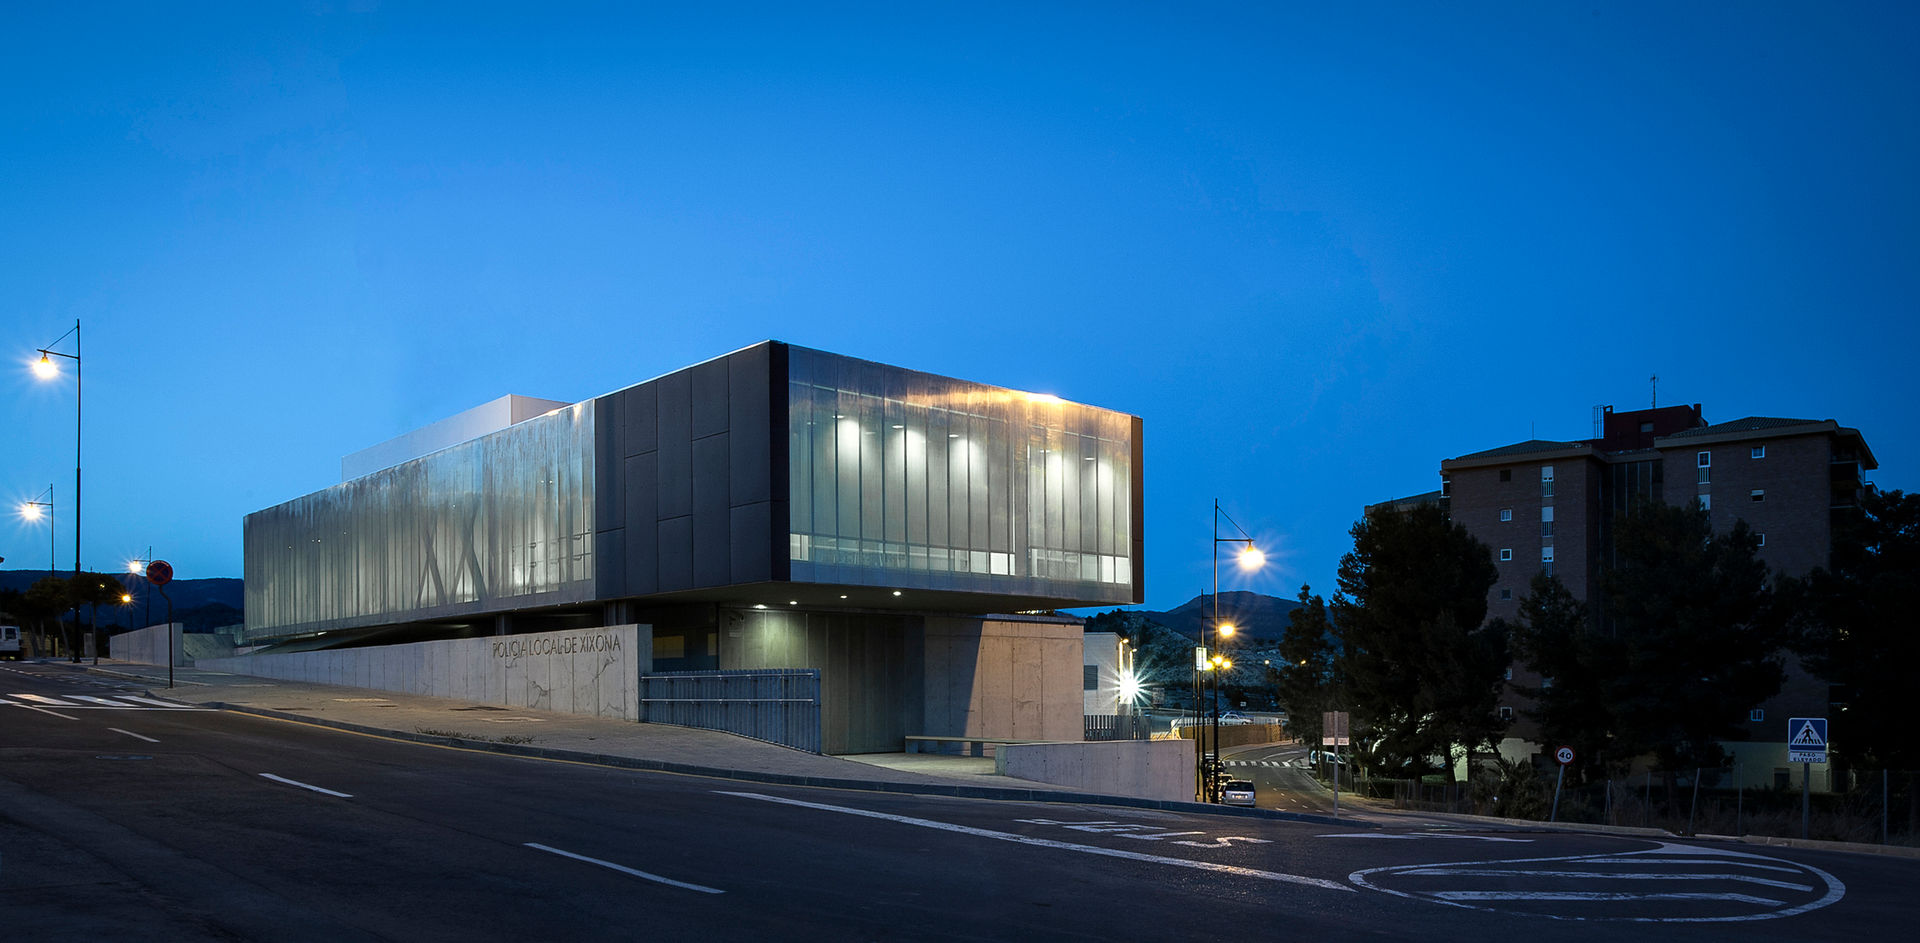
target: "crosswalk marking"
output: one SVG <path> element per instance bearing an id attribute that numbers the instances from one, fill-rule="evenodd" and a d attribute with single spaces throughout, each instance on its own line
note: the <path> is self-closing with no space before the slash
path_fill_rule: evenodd
<path id="1" fill-rule="evenodd" d="M 201 711 L 210 710 L 203 707 L 181 704 L 133 695 L 120 695 L 112 697 L 83 695 L 65 695 L 64 699 L 43 695 L 23 693 L 12 693 L 0 697 L 0 706 L 22 707 L 39 709 L 51 706 L 72 709 L 88 710 L 92 709 Z"/>

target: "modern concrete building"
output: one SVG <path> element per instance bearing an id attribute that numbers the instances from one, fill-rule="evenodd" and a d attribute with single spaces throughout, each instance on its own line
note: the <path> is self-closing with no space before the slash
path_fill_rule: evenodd
<path id="1" fill-rule="evenodd" d="M 1760 558 L 1781 575 L 1800 576 L 1828 562 L 1836 516 L 1855 512 L 1867 486 L 1864 473 L 1878 467 L 1860 432 L 1833 421 L 1755 417 L 1709 425 L 1697 404 L 1618 412 L 1607 406 L 1597 412 L 1593 439 L 1566 441 L 1529 440 L 1441 461 L 1441 490 L 1374 506 L 1403 507 L 1415 503 L 1439 503 L 1456 522 L 1494 550 L 1499 577 L 1490 594 L 1488 618 L 1514 619 L 1536 572 L 1555 574 L 1577 599 L 1592 600 L 1601 570 L 1612 551 L 1612 520 L 1636 501 L 1695 502 L 1706 508 L 1717 532 L 1742 519 L 1761 539 Z M 1794 668 L 1782 693 L 1745 718 L 1755 747 L 1767 751 L 1784 738 L 1788 717 L 1827 715 L 1827 685 Z M 1520 703 L 1510 691 L 1501 710 L 1511 717 Z M 1516 664 L 1514 678 L 1530 685 L 1539 681 Z M 1522 720 L 1514 732 L 1530 740 L 1533 728 Z M 1748 769 L 1774 768 L 1757 753 Z"/>
<path id="2" fill-rule="evenodd" d="M 1082 665 L 1079 621 L 1031 614 L 1064 607 L 1138 603 L 1144 598 L 1140 419 L 1043 395 L 951 379 L 769 341 L 577 404 L 510 397 L 349 457 L 342 484 L 248 515 L 245 525 L 247 639 L 291 651 L 638 624 L 651 629 L 651 672 L 813 667 L 821 672 L 824 751 L 831 753 L 897 751 L 906 734 L 1079 739 Z"/>

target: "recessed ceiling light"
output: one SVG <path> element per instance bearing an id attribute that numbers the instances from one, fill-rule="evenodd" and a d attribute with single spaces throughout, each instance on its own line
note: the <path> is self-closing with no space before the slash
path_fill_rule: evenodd
<path id="1" fill-rule="evenodd" d="M 895 424 L 890 427 L 897 430 L 906 428 L 903 424 Z"/>
<path id="2" fill-rule="evenodd" d="M 895 590 L 892 594 L 893 596 L 898 597 L 902 595 L 901 591 Z"/>
<path id="3" fill-rule="evenodd" d="M 763 604 L 755 604 L 753 607 L 754 609 L 763 610 L 767 608 L 767 606 Z"/>
<path id="4" fill-rule="evenodd" d="M 790 600 L 789 605 L 797 605 L 797 600 Z"/>
<path id="5" fill-rule="evenodd" d="M 844 594 L 843 594 L 838 597 L 843 600 L 848 598 L 848 596 Z"/>

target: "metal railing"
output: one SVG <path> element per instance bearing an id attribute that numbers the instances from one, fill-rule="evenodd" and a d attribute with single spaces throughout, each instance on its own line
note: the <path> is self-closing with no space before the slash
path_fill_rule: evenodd
<path id="1" fill-rule="evenodd" d="M 1131 713 L 1114 715 L 1084 715 L 1084 741 L 1150 740 L 1151 729 L 1149 721 L 1143 714 Z"/>
<path id="2" fill-rule="evenodd" d="M 640 721 L 723 731 L 816 754 L 821 752 L 820 672 L 815 668 L 758 670 L 669 672 L 640 676 Z"/>

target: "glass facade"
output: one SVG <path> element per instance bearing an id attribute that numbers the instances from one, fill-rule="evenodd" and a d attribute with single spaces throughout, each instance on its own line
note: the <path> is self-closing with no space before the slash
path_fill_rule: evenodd
<path id="1" fill-rule="evenodd" d="M 788 372 L 791 580 L 802 582 L 872 585 L 1077 599 L 1092 603 L 1133 601 L 1136 482 L 1134 417 L 1039 395 L 976 384 L 792 346 Z"/>
<path id="2" fill-rule="evenodd" d="M 245 609 L 250 635 L 287 635 L 303 631 L 483 614 L 524 605 L 559 605 L 593 600 L 594 434 L 591 403 L 567 407 L 493 433 L 248 516 L 245 525 Z"/>

